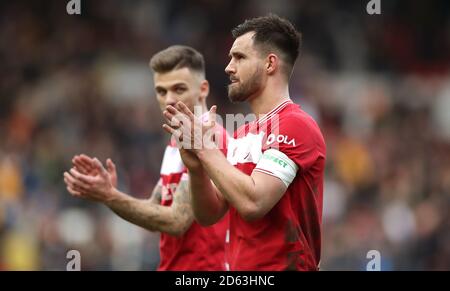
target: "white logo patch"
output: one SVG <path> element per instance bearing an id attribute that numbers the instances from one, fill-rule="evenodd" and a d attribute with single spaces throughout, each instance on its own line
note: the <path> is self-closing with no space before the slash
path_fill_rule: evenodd
<path id="1" fill-rule="evenodd" d="M 284 143 L 288 145 L 296 146 L 296 143 L 294 138 L 293 138 L 289 140 L 288 136 L 284 135 L 280 135 L 270 134 L 267 139 L 266 144 L 269 145 L 276 141 L 276 142 L 280 143 Z"/>

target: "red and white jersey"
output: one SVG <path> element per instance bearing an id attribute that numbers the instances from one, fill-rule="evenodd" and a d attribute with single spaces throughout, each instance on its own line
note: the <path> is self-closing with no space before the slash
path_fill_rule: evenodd
<path id="1" fill-rule="evenodd" d="M 251 175 L 253 171 L 259 171 L 276 177 L 283 181 L 288 187 L 281 199 L 263 218 L 250 222 L 244 221 L 234 207 L 230 206 L 230 247 L 228 259 L 231 271 L 248 270 L 317 270 L 320 259 L 321 247 L 321 232 L 323 185 L 326 149 L 324 139 L 316 122 L 297 105 L 288 100 L 280 104 L 270 112 L 260 119 L 240 127 L 234 134 L 234 139 L 229 140 L 227 159 L 237 168 L 247 175 Z"/>
<path id="2" fill-rule="evenodd" d="M 158 268 L 159 271 L 167 270 L 186 271 L 221 271 L 225 270 L 225 246 L 226 232 L 228 228 L 228 214 L 221 221 L 209 227 L 204 227 L 194 221 L 188 230 L 181 237 L 176 237 L 165 233 L 161 233 L 160 242 L 160 264 Z M 162 188 L 162 198 L 161 205 L 170 207 L 173 200 L 173 196 L 180 181 L 188 178 L 187 170 L 182 161 L 179 150 L 173 140 L 166 148 L 161 168 L 160 181 Z"/>

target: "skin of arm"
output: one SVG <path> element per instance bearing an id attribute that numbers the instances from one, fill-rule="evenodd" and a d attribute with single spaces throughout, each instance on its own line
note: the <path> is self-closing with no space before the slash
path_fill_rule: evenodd
<path id="1" fill-rule="evenodd" d="M 162 196 L 162 186 L 159 182 L 154 188 L 150 197 L 148 200 L 151 203 L 156 205 L 160 205 L 161 204 Z"/>
<path id="2" fill-rule="evenodd" d="M 228 162 L 228 160 L 223 156 L 219 150 L 202 150 L 197 152 L 197 155 L 201 161 L 207 175 L 212 180 L 223 197 L 228 203 L 234 207 L 244 220 L 251 221 L 259 219 L 268 213 L 278 202 L 286 191 L 287 187 L 279 178 L 270 175 L 255 171 L 250 176 L 243 173 Z"/>
<path id="3" fill-rule="evenodd" d="M 194 216 L 201 225 L 208 226 L 218 222 L 224 215 L 228 209 L 228 204 L 222 195 L 211 181 L 206 172 L 203 168 L 190 171 L 190 180 L 191 202 Z"/>
<path id="4" fill-rule="evenodd" d="M 124 219 L 134 224 L 151 231 L 157 231 L 169 234 L 175 236 L 181 236 L 188 230 L 192 223 L 194 218 L 189 197 L 189 181 L 181 181 L 178 186 L 173 199 L 172 205 L 169 207 L 160 205 L 162 185 L 155 186 L 151 198 L 147 200 L 140 200 L 123 193 L 113 188 L 115 198 L 105 203 L 111 210 Z"/>
<path id="5" fill-rule="evenodd" d="M 182 235 L 191 225 L 194 218 L 190 204 L 189 187 L 189 180 L 181 180 L 173 196 L 173 201 L 170 207 L 160 205 L 161 199 L 162 186 L 160 182 L 154 187 L 152 195 L 149 199 L 145 200 L 137 199 L 131 196 L 121 192 L 115 187 L 117 177 L 115 167 L 111 160 L 109 163 L 112 166 L 107 171 L 97 159 L 91 159 L 84 156 L 82 159 L 83 163 L 80 163 L 80 159 L 76 159 L 76 168 L 72 168 L 69 172 L 64 173 L 64 180 L 67 185 L 67 190 L 74 196 L 100 202 L 106 205 L 121 217 L 130 222 L 145 228 L 151 231 L 160 231 L 171 235 L 178 236 Z"/>

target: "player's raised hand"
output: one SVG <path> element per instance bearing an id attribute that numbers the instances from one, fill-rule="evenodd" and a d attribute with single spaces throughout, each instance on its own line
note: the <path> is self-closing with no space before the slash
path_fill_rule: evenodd
<path id="1" fill-rule="evenodd" d="M 88 156 L 84 154 L 80 154 L 82 155 L 75 155 L 72 160 L 72 162 L 75 168 L 81 173 L 85 175 L 89 175 L 94 176 L 97 174 L 96 168 L 95 168 L 93 163 L 93 159 Z"/>
<path id="2" fill-rule="evenodd" d="M 218 106 L 214 105 L 210 108 L 210 110 L 208 114 L 208 121 L 207 119 L 208 128 L 214 128 L 216 126 L 217 114 L 217 107 Z"/>
<path id="3" fill-rule="evenodd" d="M 76 168 L 72 168 L 69 172 L 64 172 L 64 180 L 68 190 L 73 196 L 101 202 L 106 202 L 110 201 L 114 198 L 113 193 L 114 187 L 111 180 L 111 176 L 98 159 L 94 158 L 93 161 L 93 166 L 97 173 L 95 176 L 86 175 L 79 172 Z M 110 169 L 115 168 L 111 160 L 110 165 Z"/>
<path id="4" fill-rule="evenodd" d="M 214 105 L 210 108 L 210 110 L 208 114 L 208 119 L 204 128 L 205 132 L 204 133 L 203 142 L 205 146 L 207 149 L 211 149 L 220 148 L 222 140 L 221 139 L 221 133 L 217 126 L 217 107 L 218 106 Z"/>
<path id="5" fill-rule="evenodd" d="M 111 181 L 113 186 L 116 187 L 117 187 L 118 182 L 116 166 L 110 158 L 108 158 L 106 162 L 106 167 L 107 171 L 110 176 Z"/>
<path id="6" fill-rule="evenodd" d="M 180 155 L 182 159 L 183 163 L 189 170 L 190 171 L 196 171 L 202 168 L 201 162 L 194 152 L 181 148 L 180 151 Z"/>
<path id="7" fill-rule="evenodd" d="M 169 105 L 163 113 L 164 116 L 169 124 L 163 124 L 163 127 L 168 133 L 172 135 L 177 143 L 178 147 L 189 150 L 193 149 L 195 144 L 192 140 L 191 136 L 194 136 L 191 116 L 182 113 L 177 109 L 173 106 Z"/>
<path id="8" fill-rule="evenodd" d="M 167 106 L 166 111 L 164 111 L 164 115 L 170 124 L 164 124 L 163 127 L 166 131 L 174 136 L 177 141 L 178 146 L 183 149 L 196 151 L 199 150 L 216 148 L 216 144 L 214 142 L 215 129 L 216 123 L 216 106 L 212 107 L 209 112 L 209 116 L 208 120 L 203 120 L 199 117 L 195 116 L 183 102 L 179 102 L 174 106 Z"/>
<path id="9" fill-rule="evenodd" d="M 99 173 L 95 165 L 94 160 L 94 159 L 84 154 L 80 154 L 82 155 L 76 155 L 72 160 L 73 164 L 78 172 L 85 175 L 95 176 Z M 110 176 L 113 187 L 117 187 L 118 180 L 117 175 L 116 167 L 112 160 L 108 158 L 106 162 L 106 167 L 107 171 Z"/>

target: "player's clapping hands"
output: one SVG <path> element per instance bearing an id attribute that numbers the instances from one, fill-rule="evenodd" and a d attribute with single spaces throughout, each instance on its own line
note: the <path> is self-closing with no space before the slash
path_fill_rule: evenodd
<path id="1" fill-rule="evenodd" d="M 115 165 L 109 158 L 106 162 L 107 168 L 105 169 L 101 162 L 96 158 L 91 158 L 85 155 L 77 155 L 72 160 L 73 166 L 69 171 L 64 173 L 64 180 L 68 190 L 73 196 L 101 202 L 107 202 L 114 198 L 112 190 L 117 186 L 117 174 Z"/>
<path id="2" fill-rule="evenodd" d="M 206 120 L 194 115 L 183 102 L 179 102 L 174 106 L 167 106 L 166 110 L 163 113 L 169 124 L 164 124 L 163 127 L 166 131 L 174 136 L 180 148 L 194 151 L 206 149 L 213 149 L 218 147 L 215 142 L 216 126 L 216 106 L 212 106 L 209 112 L 208 120 Z"/>

